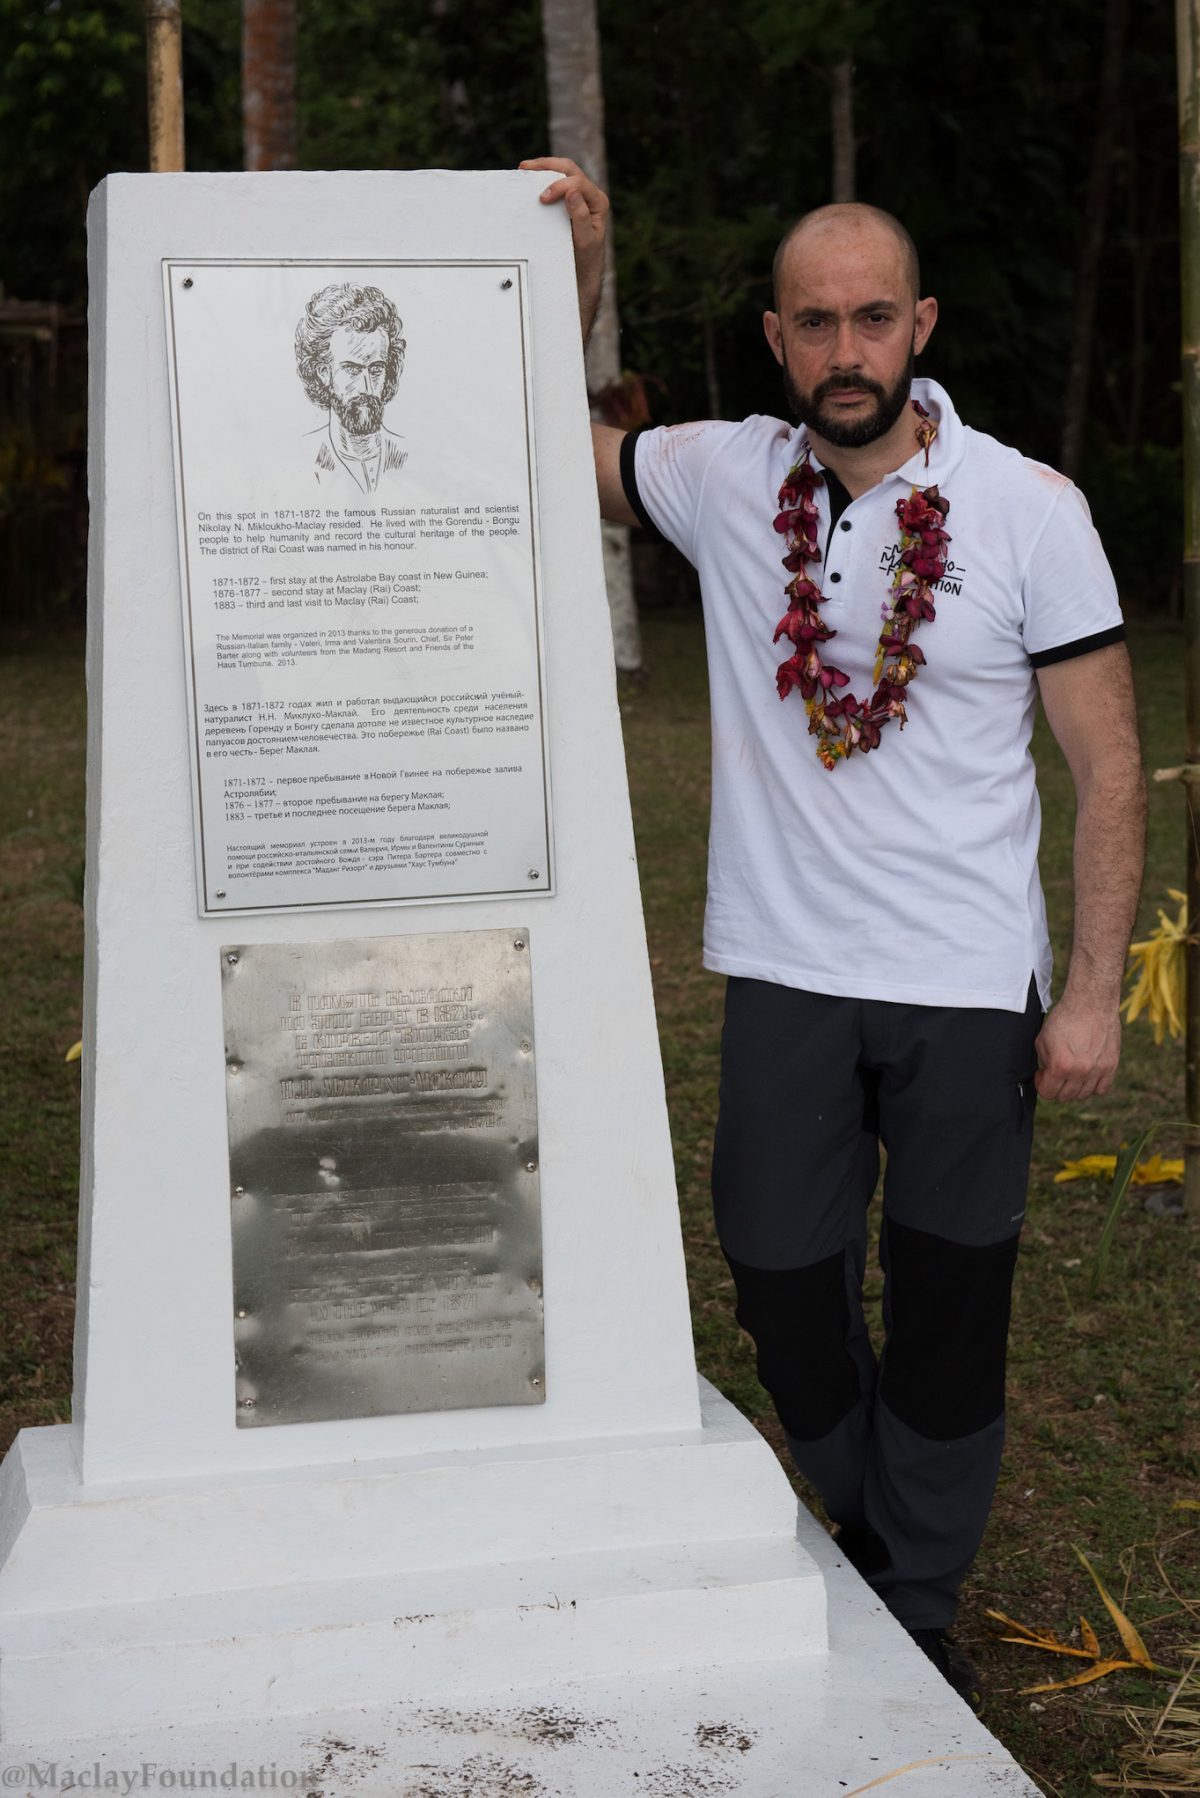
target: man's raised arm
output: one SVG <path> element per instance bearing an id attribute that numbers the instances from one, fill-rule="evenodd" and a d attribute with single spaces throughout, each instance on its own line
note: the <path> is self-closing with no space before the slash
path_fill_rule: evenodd
<path id="1" fill-rule="evenodd" d="M 603 283 L 609 200 L 572 160 L 546 157 L 523 160 L 520 168 L 547 171 L 558 176 L 539 196 L 543 204 L 564 203 L 571 223 L 582 334 L 586 345 L 599 308 Z M 628 525 L 640 523 L 625 494 L 620 465 L 622 441 L 626 433 L 613 427 L 592 423 L 592 436 L 601 515 L 608 521 Z"/>

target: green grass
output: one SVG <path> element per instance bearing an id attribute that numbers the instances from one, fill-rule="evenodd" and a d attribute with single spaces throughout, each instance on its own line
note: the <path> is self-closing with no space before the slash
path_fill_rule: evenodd
<path id="1" fill-rule="evenodd" d="M 1088 1300 L 1087 1269 L 1105 1209 L 1106 1189 L 1091 1182 L 1055 1187 L 1051 1176 L 1065 1158 L 1111 1149 L 1156 1118 L 1182 1115 L 1182 1052 L 1139 1025 L 1126 1032 L 1123 1068 L 1113 1094 L 1076 1106 L 1039 1106 L 1029 1221 L 1024 1234 L 1012 1336 L 1009 1443 L 993 1518 L 964 1603 L 960 1636 L 982 1665 L 990 1685 L 986 1720 L 1050 1795 L 1083 1798 L 1127 1732 L 1107 1704 L 1154 1700 L 1161 1688 L 1120 1675 L 1079 1693 L 1029 1701 L 1017 1688 L 1057 1676 L 1042 1657 L 994 1643 L 984 1622 L 986 1606 L 1069 1634 L 1083 1609 L 1108 1645 L 1116 1639 L 1069 1545 L 1077 1541 L 1142 1628 L 1159 1660 L 1174 1662 L 1188 1632 L 1152 1558 L 1156 1547 L 1173 1582 L 1191 1598 L 1200 1591 L 1200 1518 L 1171 1508 L 1179 1497 L 1200 1497 L 1200 1394 L 1196 1350 L 1200 1224 L 1153 1219 L 1131 1200 L 1099 1298 Z M 73 1259 L 78 1177 L 78 1070 L 62 1060 L 81 1027 L 84 700 L 80 643 L 72 638 L 26 643 L 0 660 L 0 894 L 5 910 L 4 1003 L 0 1013 L 0 1450 L 18 1428 L 69 1416 Z M 779 1445 L 778 1431 L 755 1377 L 750 1345 L 733 1324 L 730 1284 L 711 1229 L 707 1184 L 716 1096 L 721 981 L 700 969 L 709 761 L 706 684 L 699 617 L 687 611 L 645 618 L 647 677 L 624 691 L 622 707 L 700 1367 Z M 1182 639 L 1146 629 L 1133 637 L 1147 767 L 1177 763 L 1182 746 Z M 1042 866 L 1060 975 L 1070 934 L 1072 787 L 1058 751 L 1039 724 L 1037 752 L 1045 810 Z M 1149 868 L 1139 927 L 1150 927 L 1167 888 L 1184 882 L 1182 790 L 1174 784 L 1152 787 Z M 1165 1132 L 1150 1146 L 1171 1153 L 1181 1146 Z"/>
<path id="2" fill-rule="evenodd" d="M 0 1244 L 0 1438 L 5 1444 L 18 1426 L 66 1420 L 70 1414 L 74 1252 L 78 1198 L 78 1067 L 64 1065 L 64 1053 L 80 1034 L 82 960 L 83 769 L 85 716 L 81 641 L 72 636 L 0 658 L 0 904 L 4 921 L 3 1005 L 0 1009 Z"/>

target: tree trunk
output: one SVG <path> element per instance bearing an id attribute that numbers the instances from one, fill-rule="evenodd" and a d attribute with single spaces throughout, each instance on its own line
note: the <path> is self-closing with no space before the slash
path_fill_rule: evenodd
<path id="1" fill-rule="evenodd" d="M 1085 427 L 1100 263 L 1102 254 L 1118 125 L 1118 99 L 1129 0 L 1107 0 L 1100 86 L 1076 282 L 1071 344 L 1060 456 L 1061 470 L 1073 479 L 1078 475 Z"/>
<path id="2" fill-rule="evenodd" d="M 184 170 L 184 122 L 181 59 L 181 23 L 180 0 L 146 0 L 145 8 L 149 134 L 149 167 L 152 172 L 178 172 Z"/>
<path id="3" fill-rule="evenodd" d="M 1187 842 L 1188 941 L 1186 948 L 1186 1012 L 1185 1093 L 1187 1122 L 1200 1126 L 1200 915 L 1200 851 L 1197 846 L 1200 808 L 1200 0 L 1176 0 L 1179 100 L 1182 311 L 1182 371 L 1184 491 L 1183 602 L 1185 623 L 1186 745 L 1183 786 L 1188 815 Z M 1200 1141 L 1193 1129 L 1185 1137 L 1185 1211 L 1200 1217 Z"/>
<path id="4" fill-rule="evenodd" d="M 856 197 L 856 145 L 854 129 L 854 63 L 848 58 L 834 65 L 831 72 L 832 199 L 834 203 L 853 202 Z"/>
<path id="5" fill-rule="evenodd" d="M 275 170 L 296 168 L 296 23 L 295 0 L 242 0 L 242 90 L 244 165 L 246 170 Z"/>
<path id="6" fill-rule="evenodd" d="M 595 0 L 542 0 L 551 154 L 576 161 L 603 189 L 608 187 L 600 49 Z M 602 529 L 606 581 L 616 664 L 620 671 L 635 672 L 642 667 L 640 635 L 633 591 L 629 528 L 604 522 Z M 597 398 L 621 379 L 615 264 L 611 231 L 607 246 L 603 297 L 587 351 L 587 373 L 594 418 L 603 418 Z"/>

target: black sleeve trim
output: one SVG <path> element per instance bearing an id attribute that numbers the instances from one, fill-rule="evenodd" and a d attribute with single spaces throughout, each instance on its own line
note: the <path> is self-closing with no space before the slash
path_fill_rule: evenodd
<path id="1" fill-rule="evenodd" d="M 1031 653 L 1029 659 L 1032 666 L 1036 669 L 1082 655 L 1125 639 L 1126 633 L 1125 625 L 1122 623 L 1107 630 L 1055 647 Z"/>
<path id="2" fill-rule="evenodd" d="M 669 541 L 655 524 L 645 506 L 637 487 L 636 474 L 636 442 L 642 431 L 651 427 L 643 427 L 627 432 L 622 439 L 620 449 L 620 472 L 625 495 L 642 528 L 646 531 L 651 540 L 662 542 Z"/>

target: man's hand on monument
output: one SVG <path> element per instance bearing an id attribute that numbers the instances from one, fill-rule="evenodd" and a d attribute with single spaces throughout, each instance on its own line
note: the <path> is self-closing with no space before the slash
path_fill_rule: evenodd
<path id="1" fill-rule="evenodd" d="M 1112 1006 L 1083 1003 L 1067 994 L 1049 1010 L 1035 1044 L 1039 1064 L 1034 1083 L 1040 1099 L 1074 1101 L 1108 1093 L 1119 1064 L 1121 1037 L 1120 1015 Z"/>
<path id="2" fill-rule="evenodd" d="M 607 196 L 574 162 L 564 158 L 542 157 L 521 161 L 521 169 L 552 172 L 561 176 L 539 195 L 543 205 L 564 201 L 571 223 L 581 322 L 585 344 L 589 336 L 599 307 L 604 270 L 609 204 Z"/>

